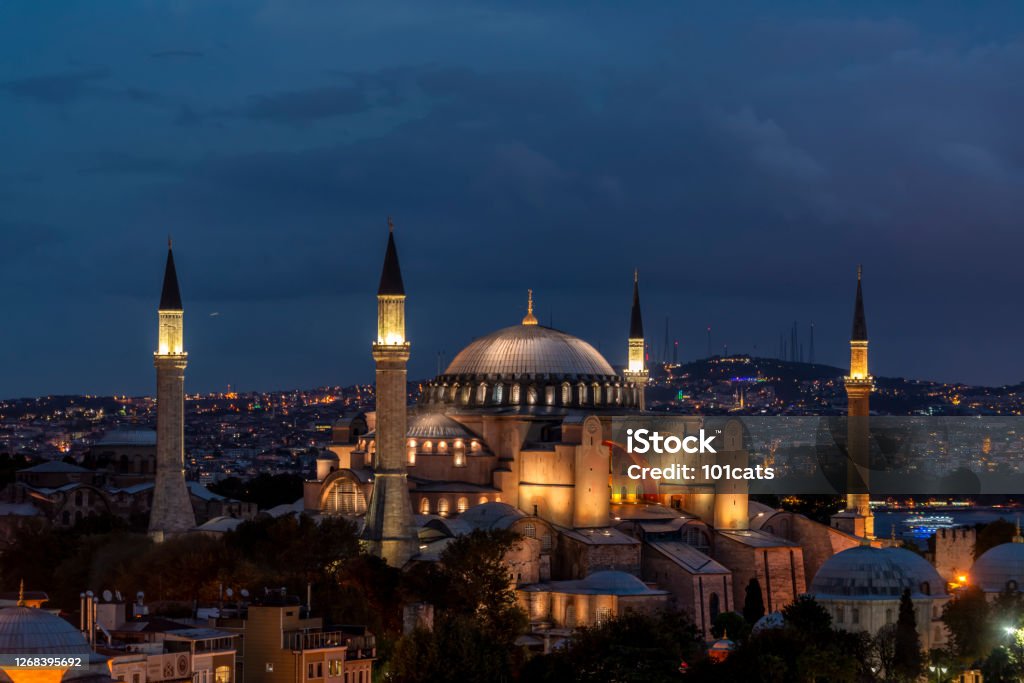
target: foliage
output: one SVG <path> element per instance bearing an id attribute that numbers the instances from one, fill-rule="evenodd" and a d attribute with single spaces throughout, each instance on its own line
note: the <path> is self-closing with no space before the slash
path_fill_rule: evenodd
<path id="1" fill-rule="evenodd" d="M 513 664 L 508 645 L 477 626 L 476 620 L 464 614 L 447 614 L 437 619 L 433 632 L 420 628 L 399 641 L 388 667 L 388 680 L 397 683 L 428 683 L 449 681 L 463 683 L 500 683 L 512 680 Z"/>
<path id="2" fill-rule="evenodd" d="M 602 683 L 606 681 L 656 683 L 662 681 L 679 681 L 679 668 L 681 661 L 694 662 L 700 655 L 702 644 L 696 628 L 683 613 L 665 611 L 652 615 L 629 613 L 596 626 L 580 629 L 563 650 L 533 658 L 523 670 L 521 680 L 548 682 L 572 681 Z"/>
<path id="3" fill-rule="evenodd" d="M 955 597 L 944 606 L 942 618 L 949 632 L 951 649 L 956 657 L 965 665 L 983 658 L 991 649 L 993 644 L 990 620 L 990 607 L 983 592 L 977 587 L 971 586 L 960 590 Z"/>
<path id="4" fill-rule="evenodd" d="M 748 623 L 740 613 L 731 612 L 723 612 L 717 615 L 711 627 L 711 635 L 715 638 L 721 638 L 726 637 L 731 640 L 736 641 L 741 641 L 746 639 L 751 630 L 751 624 Z"/>
<path id="5" fill-rule="evenodd" d="M 895 638 L 892 670 L 898 680 L 913 681 L 924 671 L 924 657 L 917 628 L 915 612 L 909 589 L 904 589 L 900 601 L 895 633 Z"/>
<path id="6" fill-rule="evenodd" d="M 765 615 L 765 606 L 760 583 L 756 577 L 752 577 L 749 582 L 745 590 L 745 597 L 742 612 L 744 619 L 751 625 L 755 624 L 759 619 Z"/>
<path id="7" fill-rule="evenodd" d="M 981 527 L 977 534 L 974 551 L 975 560 L 988 550 L 994 547 L 1011 541 L 1016 532 L 1016 526 L 1003 519 L 998 519 Z"/>

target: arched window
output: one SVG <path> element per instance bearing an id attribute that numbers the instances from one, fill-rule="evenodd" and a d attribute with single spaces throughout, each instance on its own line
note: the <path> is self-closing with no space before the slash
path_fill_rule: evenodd
<path id="1" fill-rule="evenodd" d="M 486 403 L 487 397 L 487 387 L 486 383 L 480 383 L 478 386 L 476 400 L 478 404 L 482 404 Z"/>
<path id="2" fill-rule="evenodd" d="M 475 453 L 475 452 L 479 452 L 481 448 L 480 442 L 476 440 L 472 440 L 474 441 L 471 441 L 471 451 Z"/>
<path id="3" fill-rule="evenodd" d="M 438 514 L 442 517 L 447 517 L 449 513 L 449 502 L 447 498 L 443 497 L 438 500 L 437 506 L 437 510 Z"/>
<path id="4" fill-rule="evenodd" d="M 555 401 L 555 387 L 551 385 L 547 385 L 545 388 L 545 405 L 554 405 Z"/>
<path id="5" fill-rule="evenodd" d="M 550 533 L 544 533 L 541 538 L 541 547 L 542 551 L 547 551 L 551 550 L 552 544 L 552 537 Z"/>
<path id="6" fill-rule="evenodd" d="M 594 405 L 601 405 L 601 386 L 595 383 L 592 388 L 593 390 L 593 399 Z"/>
<path id="7" fill-rule="evenodd" d="M 469 403 L 471 394 L 471 387 L 467 385 L 467 386 L 463 387 L 462 392 L 461 400 L 462 404 L 466 405 Z"/>
<path id="8" fill-rule="evenodd" d="M 457 383 L 452 386 L 450 392 L 450 400 L 453 404 L 457 400 L 459 393 L 459 384 Z"/>
<path id="9" fill-rule="evenodd" d="M 585 384 L 581 383 L 577 385 L 577 405 L 585 405 L 587 398 L 587 388 Z"/>
<path id="10" fill-rule="evenodd" d="M 410 466 L 414 466 L 416 463 L 416 449 L 413 445 L 407 449 L 407 464 Z"/>
<path id="11" fill-rule="evenodd" d="M 565 621 L 564 625 L 567 627 L 576 627 L 576 615 L 575 606 L 573 602 L 569 602 L 565 609 Z"/>
<path id="12" fill-rule="evenodd" d="M 465 462 L 465 443 L 460 439 L 455 441 L 454 446 L 454 462 L 456 466 L 463 466 Z"/>
<path id="13" fill-rule="evenodd" d="M 504 385 L 499 382 L 494 385 L 493 391 L 493 395 L 492 399 L 494 404 L 501 404 L 503 399 L 503 391 Z"/>
<path id="14" fill-rule="evenodd" d="M 561 389 L 561 403 L 564 405 L 570 405 L 572 401 L 571 396 L 571 386 L 567 383 L 563 383 Z"/>
<path id="15" fill-rule="evenodd" d="M 527 522 L 523 528 L 523 536 L 530 538 L 536 538 L 536 525 L 532 522 Z"/>
<path id="16" fill-rule="evenodd" d="M 511 396 L 510 400 L 511 404 L 516 405 L 520 404 L 520 386 L 518 383 L 512 385 L 511 390 Z"/>
<path id="17" fill-rule="evenodd" d="M 615 402 L 617 405 L 621 405 L 622 401 L 622 387 L 619 385 L 614 386 Z"/>
<path id="18" fill-rule="evenodd" d="M 481 496 L 478 501 L 478 504 L 484 504 L 488 503 L 488 499 L 487 496 Z"/>
<path id="19" fill-rule="evenodd" d="M 712 592 L 709 597 L 709 607 L 710 617 L 712 622 L 716 620 L 721 610 L 720 607 L 720 600 L 718 594 L 714 592 Z"/>
<path id="20" fill-rule="evenodd" d="M 420 514 L 426 515 L 430 515 L 430 502 L 428 498 L 425 497 L 420 500 Z"/>
<path id="21" fill-rule="evenodd" d="M 462 496 L 457 499 L 457 512 L 462 513 L 466 511 L 469 506 L 469 502 L 467 497 Z"/>
<path id="22" fill-rule="evenodd" d="M 531 385 L 527 391 L 527 405 L 536 405 L 538 396 L 536 387 Z"/>
<path id="23" fill-rule="evenodd" d="M 440 453 L 446 453 L 448 449 L 448 445 L 446 441 L 439 441 L 437 445 L 437 451 Z"/>
<path id="24" fill-rule="evenodd" d="M 428 440 L 423 443 L 422 448 L 423 453 L 433 453 L 433 443 Z"/>

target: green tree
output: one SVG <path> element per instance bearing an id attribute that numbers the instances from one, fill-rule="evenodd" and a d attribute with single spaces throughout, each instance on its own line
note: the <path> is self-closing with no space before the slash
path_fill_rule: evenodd
<path id="1" fill-rule="evenodd" d="M 765 615 L 765 606 L 760 583 L 756 577 L 752 577 L 749 582 L 746 588 L 745 597 L 742 612 L 744 618 L 748 623 L 752 625 Z"/>
<path id="2" fill-rule="evenodd" d="M 683 613 L 665 611 L 652 615 L 630 613 L 595 626 L 579 630 L 563 650 L 532 659 L 523 670 L 521 680 L 545 682 L 568 681 L 603 683 L 607 681 L 655 683 L 663 681 L 678 681 L 680 662 L 692 663 L 699 657 L 703 646 L 696 628 Z"/>
<path id="3" fill-rule="evenodd" d="M 987 655 L 992 645 L 990 614 L 990 606 L 984 594 L 978 587 L 970 586 L 963 589 L 950 601 L 943 608 L 942 618 L 950 634 L 951 648 L 956 657 L 964 664 L 969 664 Z"/>
<path id="4" fill-rule="evenodd" d="M 913 681 L 924 672 L 924 657 L 917 628 L 914 606 L 909 588 L 904 590 L 900 600 L 898 616 L 896 626 L 893 659 L 893 671 L 898 679 L 906 681 Z"/>
<path id="5" fill-rule="evenodd" d="M 458 614 L 446 614 L 437 620 L 433 631 L 418 629 L 398 642 L 387 668 L 387 680 L 397 683 L 432 683 L 436 682 L 499 683 L 513 680 L 513 667 L 508 646 L 480 628 L 472 617 Z"/>

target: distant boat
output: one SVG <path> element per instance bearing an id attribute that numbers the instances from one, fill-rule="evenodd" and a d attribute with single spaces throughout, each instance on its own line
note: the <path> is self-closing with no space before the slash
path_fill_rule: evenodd
<path id="1" fill-rule="evenodd" d="M 935 533 L 938 529 L 954 527 L 958 525 L 954 521 L 953 517 L 944 515 L 917 515 L 906 518 L 901 523 L 908 529 L 910 534 L 916 537 L 928 537 Z"/>

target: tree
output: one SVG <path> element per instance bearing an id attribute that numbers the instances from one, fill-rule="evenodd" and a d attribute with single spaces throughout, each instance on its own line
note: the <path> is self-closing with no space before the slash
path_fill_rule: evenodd
<path id="1" fill-rule="evenodd" d="M 745 598 L 742 610 L 743 616 L 747 623 L 752 625 L 765 615 L 765 607 L 761 587 L 757 578 L 753 576 L 750 580 L 746 588 Z"/>
<path id="2" fill-rule="evenodd" d="M 751 630 L 751 626 L 740 613 L 731 612 L 723 612 L 716 616 L 711 629 L 711 633 L 714 638 L 720 638 L 727 637 L 731 640 L 736 641 L 741 641 L 746 639 Z"/>
<path id="3" fill-rule="evenodd" d="M 924 657 L 917 628 L 914 606 L 909 588 L 903 590 L 900 601 L 898 617 L 896 625 L 893 659 L 893 671 L 900 680 L 913 681 L 924 672 Z"/>
<path id="4" fill-rule="evenodd" d="M 956 657 L 964 664 L 969 664 L 987 655 L 993 643 L 991 632 L 990 606 L 983 592 L 977 586 L 969 586 L 959 591 L 955 598 L 946 604 L 943 609 L 942 618 L 950 634 L 951 648 Z"/>
<path id="5" fill-rule="evenodd" d="M 474 619 L 465 615 L 447 614 L 437 620 L 433 631 L 418 629 L 400 640 L 388 665 L 387 680 L 397 683 L 431 683 L 435 681 L 456 681 L 468 683 L 501 683 L 513 680 L 513 669 L 509 648 L 503 643 L 478 628 Z"/>
<path id="6" fill-rule="evenodd" d="M 535 657 L 525 666 L 519 679 L 525 681 L 553 682 L 572 681 L 602 683 L 606 681 L 656 683 L 663 681 L 678 681 L 680 677 L 678 669 L 682 661 L 694 662 L 702 650 L 702 644 L 696 628 L 683 613 L 664 611 L 653 615 L 629 613 L 592 627 L 580 629 L 564 649 L 548 655 Z"/>

